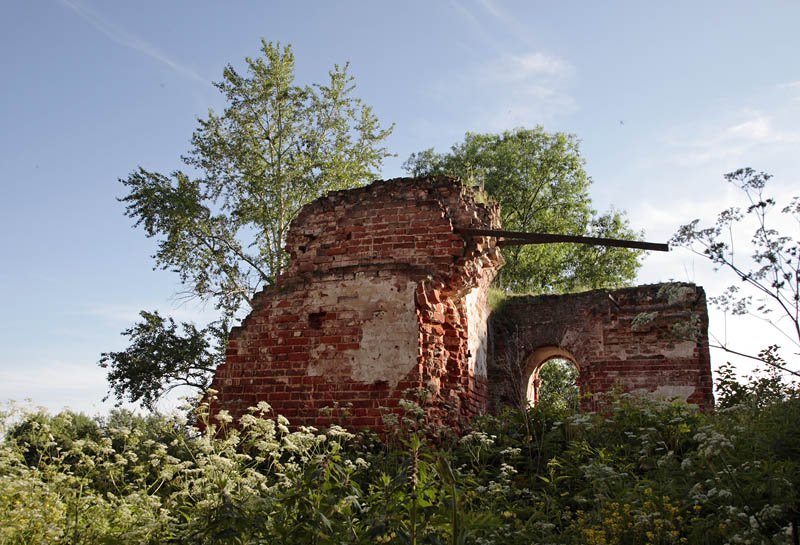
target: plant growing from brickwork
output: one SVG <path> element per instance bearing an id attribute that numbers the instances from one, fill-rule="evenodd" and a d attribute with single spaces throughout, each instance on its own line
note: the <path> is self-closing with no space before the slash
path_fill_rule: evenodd
<path id="1" fill-rule="evenodd" d="M 467 133 L 463 142 L 453 145 L 448 153 L 440 154 L 431 149 L 412 154 L 403 166 L 413 176 L 428 174 L 451 174 L 484 189 L 501 207 L 503 228 L 507 230 L 553 233 L 627 239 L 636 239 L 642 236 L 630 228 L 624 213 L 614 210 L 599 214 L 592 208 L 588 190 L 592 180 L 585 171 L 577 137 L 563 133 L 547 133 L 540 125 L 532 129 L 517 129 L 499 134 Z M 634 279 L 642 252 L 628 249 L 566 244 L 507 246 L 502 252 L 507 262 L 497 278 L 496 284 L 519 293 L 530 292 L 536 293 L 565 292 L 626 285 Z"/>
<path id="2" fill-rule="evenodd" d="M 800 348 L 800 242 L 787 234 L 779 232 L 770 213 L 779 204 L 766 193 L 766 186 L 771 176 L 747 167 L 724 175 L 726 180 L 742 190 L 748 203 L 745 208 L 733 207 L 720 212 L 714 225 L 709 227 L 699 227 L 700 220 L 681 226 L 671 240 L 671 244 L 687 248 L 694 253 L 710 260 L 718 268 L 734 273 L 741 282 L 730 286 L 720 295 L 711 299 L 719 308 L 734 315 L 749 315 L 763 320 L 770 324 L 780 336 L 780 344 L 789 343 L 795 352 Z M 779 353 L 779 343 L 774 343 L 759 354 L 741 354 L 721 340 L 711 346 L 756 360 L 799 376 L 797 370 L 788 367 Z M 744 228 L 748 220 L 755 228 L 750 241 L 750 256 L 744 256 L 734 251 L 738 230 Z M 794 228 L 800 223 L 800 196 L 796 196 L 779 210 Z"/>
<path id="3" fill-rule="evenodd" d="M 175 171 L 170 176 L 140 168 L 121 181 L 128 194 L 119 200 L 126 205 L 126 215 L 159 243 L 154 256 L 156 267 L 177 272 L 184 288 L 181 295 L 213 302 L 223 318 L 212 327 L 224 327 L 224 321 L 250 308 L 253 293 L 276 280 L 288 262 L 284 247 L 289 226 L 303 205 L 332 190 L 356 187 L 373 179 L 388 153 L 382 144 L 393 128 L 383 129 L 369 107 L 353 96 L 354 84 L 347 65 L 333 67 L 325 84 L 297 86 L 293 50 L 262 41 L 261 57 L 246 59 L 246 73 L 228 65 L 221 81 L 215 84 L 228 102 L 221 115 L 210 110 L 191 137 L 192 147 L 182 160 L 192 172 Z M 178 378 L 163 370 L 183 355 L 157 352 L 154 346 L 152 366 L 130 367 L 129 351 L 105 353 L 103 357 L 114 395 L 148 403 L 158 396 L 158 383 L 173 385 L 182 383 L 205 388 L 203 360 L 215 359 L 214 351 L 199 355 L 196 365 Z M 188 350 L 178 346 L 188 338 L 173 334 L 169 343 L 185 354 Z M 128 332 L 153 325 L 146 319 Z M 161 337 L 172 335 L 174 328 L 163 327 Z M 183 329 L 195 327 L 190 324 L 182 324 Z M 198 341 L 191 334 L 187 342 Z"/>

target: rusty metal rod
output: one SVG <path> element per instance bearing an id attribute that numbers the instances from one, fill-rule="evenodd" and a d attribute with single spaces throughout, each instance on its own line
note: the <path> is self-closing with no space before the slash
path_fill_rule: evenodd
<path id="1" fill-rule="evenodd" d="M 463 228 L 455 228 L 454 232 L 469 236 L 486 236 L 501 237 L 508 240 L 498 241 L 499 246 L 557 243 L 574 243 L 627 248 L 658 251 L 669 251 L 668 244 L 605 238 L 555 234 L 533 233 L 485 229 Z"/>

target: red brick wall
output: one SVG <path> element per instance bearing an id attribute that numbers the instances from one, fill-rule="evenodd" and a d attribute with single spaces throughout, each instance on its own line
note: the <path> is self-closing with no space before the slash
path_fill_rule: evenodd
<path id="1" fill-rule="evenodd" d="M 547 347 L 563 350 L 571 355 L 579 370 L 579 385 L 582 393 L 605 392 L 615 388 L 646 393 L 651 397 L 669 398 L 677 396 L 706 410 L 713 409 L 712 379 L 707 341 L 708 321 L 705 294 L 702 288 L 694 285 L 673 283 L 612 290 L 596 290 L 577 294 L 511 297 L 492 318 L 493 357 L 489 372 L 492 408 L 507 404 L 518 406 L 530 374 L 541 361 L 534 361 L 536 354 L 548 354 Z M 593 397 L 583 403 L 585 408 L 596 408 L 600 398 Z"/>
<path id="2" fill-rule="evenodd" d="M 273 285 L 256 295 L 252 313 L 231 333 L 226 362 L 217 369 L 212 386 L 218 393 L 213 410 L 224 408 L 236 416 L 263 400 L 296 425 L 326 426 L 345 417 L 347 426 L 382 430 L 382 410 L 395 410 L 400 399 L 414 396 L 408 391 L 423 388 L 431 394 L 427 412 L 434 421 L 455 424 L 503 404 L 519 405 L 529 375 L 539 363 L 533 359 L 556 349 L 569 354 L 579 368 L 581 390 L 592 394 L 618 387 L 666 397 L 681 396 L 705 409 L 713 406 L 704 291 L 697 286 L 669 284 L 556 296 L 513 297 L 489 321 L 486 291 L 503 261 L 493 237 L 465 237 L 454 232 L 458 228 L 499 228 L 499 208 L 481 204 L 476 193 L 451 177 L 380 181 L 359 189 L 334 192 L 305 206 L 292 224 L 285 247 L 291 258 L 287 271 Z M 669 329 L 693 320 L 695 340 L 677 339 Z M 594 398 L 584 406 L 596 407 Z"/>
<path id="3" fill-rule="evenodd" d="M 362 188 L 332 193 L 305 206 L 291 226 L 286 247 L 291 260 L 287 271 L 270 287 L 256 295 L 253 312 L 231 333 L 226 362 L 217 369 L 212 386 L 218 397 L 213 409 L 226 408 L 236 417 L 261 400 L 295 424 L 325 426 L 337 418 L 336 412 L 347 406 L 349 426 L 382 428 L 381 407 L 393 408 L 409 389 L 427 388 L 432 394 L 430 413 L 434 418 L 454 422 L 486 411 L 488 398 L 485 364 L 478 361 L 485 350 L 475 338 L 481 327 L 483 294 L 503 261 L 493 241 L 484 237 L 466 238 L 453 232 L 458 227 L 499 228 L 499 208 L 479 203 L 473 190 L 448 177 L 380 181 Z M 330 415 L 321 409 L 340 407 Z"/>

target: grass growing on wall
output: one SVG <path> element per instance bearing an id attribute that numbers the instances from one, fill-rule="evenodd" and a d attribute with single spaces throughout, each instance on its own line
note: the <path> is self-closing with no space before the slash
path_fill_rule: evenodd
<path id="1" fill-rule="evenodd" d="M 493 312 L 500 310 L 503 305 L 512 295 L 502 288 L 491 286 L 488 290 L 488 302 L 490 310 Z"/>

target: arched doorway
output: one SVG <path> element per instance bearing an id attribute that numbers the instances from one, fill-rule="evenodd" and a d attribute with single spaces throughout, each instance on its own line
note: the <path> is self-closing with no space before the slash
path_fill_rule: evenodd
<path id="1" fill-rule="evenodd" d="M 524 405 L 534 405 L 542 401 L 566 408 L 579 408 L 580 395 L 579 370 L 575 357 L 569 352 L 557 347 L 543 347 L 538 349 L 527 359 L 524 377 L 525 394 Z"/>

